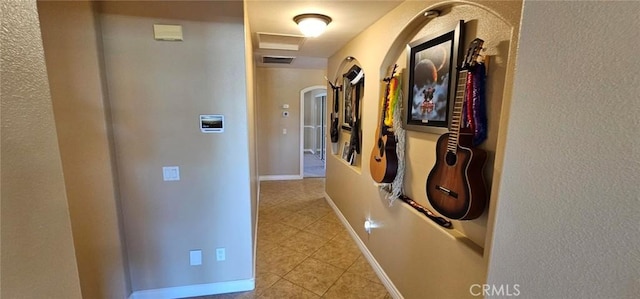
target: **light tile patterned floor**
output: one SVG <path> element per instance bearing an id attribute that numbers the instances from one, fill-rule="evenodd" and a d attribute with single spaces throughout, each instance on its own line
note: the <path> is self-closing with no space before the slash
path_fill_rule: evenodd
<path id="1" fill-rule="evenodd" d="M 293 181 L 271 181 L 261 182 L 259 213 L 256 276 L 256 287 L 255 291 L 200 297 L 198 299 L 264 298 L 291 299 L 316 298 L 357 299 L 391 298 L 366 260 L 361 254 L 355 243 L 324 198 L 324 179 L 313 178 Z"/>

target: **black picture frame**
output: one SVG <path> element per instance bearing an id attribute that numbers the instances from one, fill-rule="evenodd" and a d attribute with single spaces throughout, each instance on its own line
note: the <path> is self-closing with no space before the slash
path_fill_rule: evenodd
<path id="1" fill-rule="evenodd" d="M 409 78 L 405 86 L 407 94 L 404 122 L 405 128 L 410 130 L 441 134 L 448 132 L 450 126 L 452 109 L 456 91 L 457 72 L 461 51 L 461 40 L 463 33 L 464 21 L 461 20 L 444 33 L 424 37 L 407 45 L 407 64 L 409 72 Z"/>
<path id="2" fill-rule="evenodd" d="M 349 69 L 342 77 L 342 101 L 343 105 L 342 116 L 342 127 L 344 130 L 351 131 L 357 118 L 360 116 L 360 102 L 362 98 L 362 93 L 364 85 L 364 73 L 360 65 L 354 64 Z M 356 91 L 357 88 L 361 88 L 359 96 Z"/>
<path id="3" fill-rule="evenodd" d="M 353 121 L 353 98 L 354 96 L 353 91 L 354 89 L 350 82 L 345 73 L 342 78 L 343 80 L 342 89 L 342 99 L 343 97 L 342 105 L 343 109 L 342 110 L 343 113 L 342 118 L 342 123 L 341 127 L 345 130 L 351 131 L 351 125 Z"/>

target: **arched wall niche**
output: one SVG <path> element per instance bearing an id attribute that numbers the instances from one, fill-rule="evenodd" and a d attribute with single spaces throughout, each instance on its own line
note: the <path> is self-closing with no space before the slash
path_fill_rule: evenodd
<path id="1" fill-rule="evenodd" d="M 337 84 L 335 83 L 340 84 L 340 78 L 341 80 L 343 74 L 349 70 L 353 65 L 356 65 L 361 66 L 360 62 L 354 57 L 352 56 L 346 56 L 342 61 L 340 64 L 333 77 L 332 83 Z"/>
<path id="2" fill-rule="evenodd" d="M 345 111 L 344 92 L 345 92 L 343 75 L 348 72 L 352 67 L 357 66 L 362 69 L 362 65 L 354 56 L 346 56 L 342 61 L 336 71 L 331 82 L 336 86 L 341 86 L 338 99 L 339 103 L 339 119 L 338 124 L 339 140 L 337 144 L 331 144 L 331 153 L 339 160 L 349 166 L 349 163 L 342 158 L 345 142 L 350 141 L 352 132 L 343 128 Z M 362 144 L 360 144 L 361 149 L 361 153 L 356 155 L 354 164 L 350 168 L 357 173 L 361 175 L 362 155 L 364 152 L 362 149 Z M 334 95 L 333 91 L 328 90 L 328 94 L 331 93 L 330 100 L 327 107 L 329 112 L 327 113 L 329 118 L 328 124 L 331 125 L 333 120 L 331 117 L 334 107 Z M 364 90 L 363 88 L 360 100 L 360 107 L 364 104 L 362 100 L 364 96 Z M 360 108 L 360 114 L 362 113 L 362 108 Z M 361 80 L 366 80 L 366 75 L 365 77 Z"/>
<path id="3" fill-rule="evenodd" d="M 504 140 L 500 137 L 505 135 L 508 110 L 508 102 L 510 98 L 513 67 L 509 65 L 515 52 L 512 41 L 517 39 L 518 25 L 508 21 L 509 17 L 503 17 L 501 13 L 510 14 L 512 10 L 495 11 L 480 3 L 472 2 L 443 2 L 428 7 L 415 16 L 404 27 L 393 42 L 379 68 L 380 78 L 384 77 L 389 65 L 396 63 L 403 74 L 403 81 L 408 81 L 407 62 L 407 44 L 426 36 L 436 36 L 446 32 L 460 20 L 465 20 L 461 46 L 464 51 L 475 37 L 483 38 L 485 43 L 481 54 L 489 57 L 487 67 L 487 100 L 488 138 L 480 147 L 489 153 L 484 172 L 487 187 L 490 192 L 490 200 L 484 213 L 479 218 L 468 221 L 454 221 L 454 229 L 448 231 L 453 237 L 472 248 L 476 252 L 483 254 L 491 239 L 495 203 L 497 199 L 497 185 L 499 181 L 500 170 Z M 407 131 L 406 147 L 405 194 L 433 211 L 426 197 L 425 190 L 426 177 L 435 162 L 435 145 L 439 135 L 414 131 Z M 439 10 L 440 16 L 433 18 L 425 18 L 424 13 L 430 10 Z M 406 98 L 406 83 L 403 92 Z M 461 59 L 465 54 L 460 52 Z"/>

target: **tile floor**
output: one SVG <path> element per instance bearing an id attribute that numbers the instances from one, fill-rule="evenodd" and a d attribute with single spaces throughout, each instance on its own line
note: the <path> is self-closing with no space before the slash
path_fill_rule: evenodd
<path id="1" fill-rule="evenodd" d="M 256 276 L 256 287 L 255 291 L 199 297 L 197 299 L 240 298 L 334 298 L 347 299 L 354 298 L 371 299 L 378 298 L 382 299 L 391 298 L 366 260 L 362 255 L 351 237 L 324 198 L 324 179 L 319 178 L 291 181 L 266 181 L 261 183 L 259 213 Z"/>

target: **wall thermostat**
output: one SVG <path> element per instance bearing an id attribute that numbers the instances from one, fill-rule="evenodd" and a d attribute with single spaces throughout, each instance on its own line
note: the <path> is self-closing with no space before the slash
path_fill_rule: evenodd
<path id="1" fill-rule="evenodd" d="M 224 130 L 224 115 L 200 115 L 200 129 L 202 133 L 222 133 Z"/>

